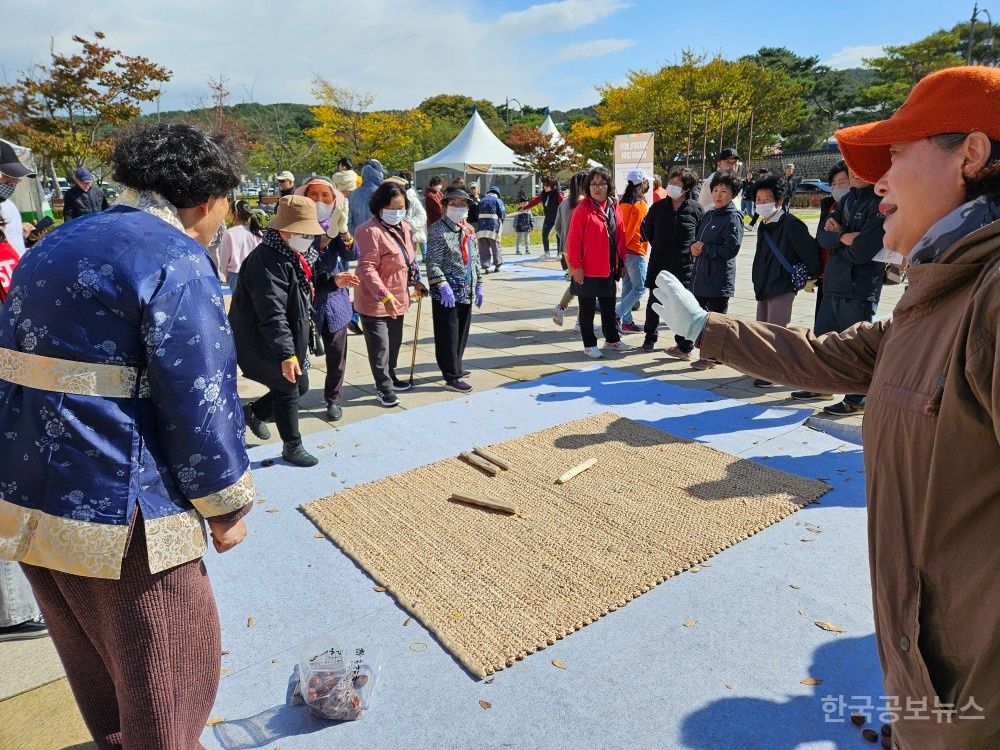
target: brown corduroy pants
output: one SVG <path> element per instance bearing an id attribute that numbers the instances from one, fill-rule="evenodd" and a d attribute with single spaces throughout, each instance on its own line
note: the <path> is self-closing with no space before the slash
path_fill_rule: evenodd
<path id="1" fill-rule="evenodd" d="M 63 664 L 73 692 L 87 726 L 99 747 L 129 750 L 194 750 L 201 747 L 199 737 L 206 724 L 217 692 L 221 659 L 220 628 L 215 601 L 203 562 L 198 559 L 155 574 L 149 574 L 143 520 L 136 516 L 119 580 L 82 577 L 22 564 Z"/>

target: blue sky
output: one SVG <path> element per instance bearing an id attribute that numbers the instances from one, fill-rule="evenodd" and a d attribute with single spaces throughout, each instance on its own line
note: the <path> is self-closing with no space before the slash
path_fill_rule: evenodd
<path id="1" fill-rule="evenodd" d="M 318 74 L 337 84 L 373 92 L 376 108 L 407 108 L 436 93 L 460 93 L 500 103 L 508 96 L 527 104 L 562 109 L 596 103 L 595 84 L 622 81 L 628 69 L 653 69 L 677 60 L 683 48 L 735 58 L 764 46 L 786 46 L 802 55 L 813 54 L 838 67 L 849 67 L 886 44 L 906 43 L 970 17 L 972 5 L 952 0 L 843 0 L 839 3 L 801 2 L 661 2 L 654 0 L 560 0 L 553 2 L 459 0 L 242 0 L 238 3 L 185 0 L 154 4 L 125 0 L 78 3 L 18 0 L 18 13 L 6 13 L 0 78 L 10 81 L 26 66 L 46 59 L 51 37 L 57 49 L 69 50 L 71 34 L 101 30 L 126 53 L 145 55 L 175 72 L 160 101 L 162 109 L 191 108 L 207 101 L 207 76 L 228 76 L 232 102 L 312 101 L 309 82 Z"/>

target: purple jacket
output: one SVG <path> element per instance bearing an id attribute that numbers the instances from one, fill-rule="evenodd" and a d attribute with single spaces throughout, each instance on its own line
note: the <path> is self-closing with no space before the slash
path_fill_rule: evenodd
<path id="1" fill-rule="evenodd" d="M 333 276 L 348 269 L 349 262 L 359 259 L 359 251 L 356 244 L 348 248 L 340 238 L 336 237 L 321 251 L 313 267 L 315 292 L 314 307 L 317 328 L 321 331 L 326 330 L 333 333 L 342 329 L 351 321 L 353 310 L 348 289 L 336 287 Z"/>

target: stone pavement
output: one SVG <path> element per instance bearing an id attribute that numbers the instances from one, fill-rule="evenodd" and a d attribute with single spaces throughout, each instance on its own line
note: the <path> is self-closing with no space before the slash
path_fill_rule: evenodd
<path id="1" fill-rule="evenodd" d="M 573 331 L 575 306 L 570 307 L 564 329 L 554 326 L 549 313 L 566 286 L 556 262 L 528 262 L 538 273 L 513 270 L 512 265 L 486 278 L 486 303 L 481 311 L 475 311 L 465 362 L 476 391 L 491 389 L 565 370 L 581 369 L 595 364 L 584 356 L 579 335 Z M 0 749 L 64 748 L 89 739 L 62 678 L 63 672 L 49 640 L 0 645 Z M 789 399 L 790 388 L 757 389 L 750 379 L 723 365 L 705 373 L 664 355 L 662 350 L 673 343 L 671 334 L 661 330 L 658 350 L 653 353 L 633 352 L 623 355 L 608 355 L 602 363 L 644 377 L 655 377 L 673 384 L 704 389 L 749 402 L 805 407 L 810 404 Z M 444 389 L 435 363 L 429 301 L 421 312 L 414 389 L 400 395 L 401 410 L 465 396 Z M 363 336 L 350 335 L 343 419 L 338 426 L 364 420 L 387 411 L 376 402 Z M 311 388 L 302 403 L 301 430 L 306 436 L 329 428 L 321 386 L 325 368 L 321 358 L 313 367 Z M 738 260 L 737 295 L 732 301 L 730 313 L 752 318 L 755 310 L 750 274 L 756 236 L 748 233 Z M 14 728 L 38 719 L 39 711 L 62 713 L 62 736 L 48 735 L 31 740 Z M 416 313 L 412 308 L 405 321 L 406 328 L 397 375 L 407 379 Z M 815 297 L 802 293 L 796 301 L 792 324 L 811 325 Z M 886 287 L 878 313 L 887 314 L 900 296 L 902 287 Z M 240 381 L 241 394 L 246 400 L 261 395 L 265 390 L 254 382 Z M 847 425 L 860 426 L 860 416 L 836 420 Z M 624 338 L 638 347 L 643 335 L 637 333 Z M 641 324 L 646 301 L 635 319 Z M 259 443 L 248 434 L 250 446 Z"/>

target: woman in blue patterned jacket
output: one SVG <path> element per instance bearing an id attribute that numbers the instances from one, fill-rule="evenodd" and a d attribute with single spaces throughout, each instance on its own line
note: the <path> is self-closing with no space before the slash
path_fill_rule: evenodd
<path id="1" fill-rule="evenodd" d="M 195 748 L 217 692 L 221 655 L 219 619 L 203 562 L 206 520 L 217 552 L 239 544 L 247 532 L 242 518 L 253 504 L 254 488 L 244 444 L 243 414 L 236 389 L 236 359 L 221 288 L 206 249 L 228 210 L 227 193 L 240 183 L 240 165 L 234 143 L 226 136 L 209 136 L 190 125 L 174 124 L 139 127 L 121 137 L 114 154 L 115 178 L 127 188 L 114 208 L 77 219 L 53 231 L 20 261 L 0 321 L 0 557 L 19 561 L 32 587 L 88 728 L 100 747 Z"/>

